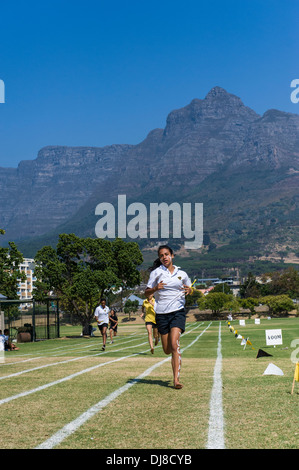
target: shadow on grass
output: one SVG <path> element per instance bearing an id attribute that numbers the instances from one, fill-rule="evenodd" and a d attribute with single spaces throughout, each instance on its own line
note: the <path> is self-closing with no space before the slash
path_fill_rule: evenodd
<path id="1" fill-rule="evenodd" d="M 169 388 L 168 387 L 172 386 L 171 383 L 172 382 L 168 380 L 166 381 L 154 379 L 131 379 L 130 378 L 129 383 L 145 384 L 150 385 L 156 385 Z"/>

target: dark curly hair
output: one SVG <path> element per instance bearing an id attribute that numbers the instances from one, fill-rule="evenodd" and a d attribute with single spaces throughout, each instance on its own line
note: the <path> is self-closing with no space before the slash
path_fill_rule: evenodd
<path id="1" fill-rule="evenodd" d="M 173 255 L 174 255 L 172 248 L 167 245 L 160 245 L 158 249 L 158 258 L 154 261 L 152 266 L 149 269 L 150 272 L 157 268 L 158 267 L 162 264 L 159 257 L 159 253 L 161 249 L 165 249 L 169 250 L 170 254 Z"/>

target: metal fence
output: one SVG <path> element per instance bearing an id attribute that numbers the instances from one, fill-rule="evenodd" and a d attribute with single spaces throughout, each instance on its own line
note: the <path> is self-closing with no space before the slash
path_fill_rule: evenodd
<path id="1" fill-rule="evenodd" d="M 34 300 L 0 300 L 0 311 L 4 312 L 4 328 L 9 330 L 10 339 L 12 340 L 17 339 L 18 334 L 26 332 L 30 333 L 31 341 L 37 341 L 41 340 L 59 338 L 60 336 L 59 309 L 59 303 L 57 298 L 49 298 L 42 302 L 38 302 Z"/>

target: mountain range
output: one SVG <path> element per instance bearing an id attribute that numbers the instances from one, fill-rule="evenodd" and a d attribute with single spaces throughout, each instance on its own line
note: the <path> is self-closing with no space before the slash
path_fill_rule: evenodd
<path id="1" fill-rule="evenodd" d="M 260 115 L 244 105 L 240 98 L 219 87 L 213 87 L 204 99 L 194 99 L 187 106 L 173 111 L 167 116 L 165 128 L 152 130 L 142 142 L 136 145 L 113 145 L 100 148 L 49 146 L 40 150 L 36 159 L 31 161 L 21 161 L 17 168 L 0 168 L 0 227 L 7 231 L 0 241 L 4 244 L 9 240 L 15 240 L 25 257 L 33 257 L 37 249 L 46 244 L 56 245 L 58 233 L 75 233 L 81 236 L 95 236 L 95 226 L 98 219 L 94 210 L 99 203 L 106 202 L 116 205 L 118 195 L 126 195 L 128 203 L 137 201 L 147 206 L 154 202 L 203 203 L 204 236 L 202 248 L 195 250 L 185 250 L 182 239 L 169 239 L 177 251 L 180 264 L 203 274 L 230 273 L 250 269 L 254 266 L 263 271 L 283 266 L 287 263 L 299 264 L 299 238 L 298 234 L 299 212 L 299 115 L 272 109 Z M 146 262 L 153 258 L 153 250 L 159 240 L 141 239 L 140 243 Z"/>

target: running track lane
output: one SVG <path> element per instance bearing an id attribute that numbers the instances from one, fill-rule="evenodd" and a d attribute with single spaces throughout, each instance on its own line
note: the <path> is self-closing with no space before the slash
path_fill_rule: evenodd
<path id="1" fill-rule="evenodd" d="M 18 399 L 37 392 L 41 391 L 45 389 L 59 384 L 63 382 L 68 381 L 78 376 L 89 372 L 96 369 L 112 363 L 116 362 L 147 352 L 147 350 L 141 352 L 126 356 L 120 358 L 96 365 L 65 377 L 61 379 L 45 384 L 41 386 L 28 391 L 22 392 L 16 395 L 11 396 L 0 400 L 0 405 L 7 403 L 13 400 Z M 148 344 L 147 340 L 146 342 L 141 344 L 129 347 L 122 348 L 118 350 L 112 352 L 122 351 L 134 347 L 138 347 L 144 344 Z M 185 335 L 200 327 L 203 324 L 201 324 L 188 331 Z M 88 357 L 92 357 L 97 356 L 105 353 L 100 353 L 93 356 L 85 356 Z M 59 362 L 58 365 L 62 363 L 63 362 Z M 81 359 L 80 357 L 75 359 Z M 70 360 L 66 361 L 70 363 Z M 34 369 L 30 369 L 31 371 Z"/>
<path id="2" fill-rule="evenodd" d="M 208 436 L 207 449 L 225 449 L 224 434 L 224 419 L 223 415 L 222 392 L 222 378 L 221 374 L 222 368 L 221 337 L 221 322 L 219 322 L 218 346 L 217 349 L 217 357 L 214 369 L 214 379 L 213 386 L 211 394 L 210 403 L 210 408 L 209 429 Z"/>
<path id="3" fill-rule="evenodd" d="M 0 376 L 0 381 L 6 379 L 13 377 L 19 376 L 33 371 L 50 367 L 71 362 L 76 361 L 87 358 L 101 356 L 106 354 L 110 352 L 117 352 L 143 345 L 148 343 L 146 342 L 126 348 L 126 347 L 116 350 L 108 350 L 95 354 L 83 356 L 78 357 L 57 362 L 39 366 L 21 371 L 4 376 Z M 39 359 L 43 357 L 41 356 L 35 358 L 27 359 L 27 360 L 13 363 L 9 363 L 13 365 L 33 360 L 34 359 Z M 120 345 L 127 344 L 136 340 L 135 338 L 126 342 L 117 344 Z M 94 347 L 94 343 L 93 345 L 86 346 L 83 348 L 90 347 Z M 66 349 L 64 352 L 68 353 L 71 349 Z M 202 323 L 195 328 L 197 328 L 203 324 Z M 47 356 L 50 357 L 57 357 L 55 356 Z M 146 335 L 147 333 L 143 334 Z M 189 332 L 185 333 L 186 334 Z"/>
<path id="4" fill-rule="evenodd" d="M 69 436 L 75 432 L 79 428 L 87 421 L 118 397 L 133 386 L 138 383 L 156 369 L 165 363 L 171 360 L 171 356 L 170 356 L 149 368 L 137 377 L 113 392 L 96 404 L 91 407 L 74 420 L 66 425 L 48 439 L 34 449 L 51 449 L 58 445 Z M 187 346 L 181 350 L 183 352 L 197 342 L 206 330 L 210 327 L 211 323 Z"/>

